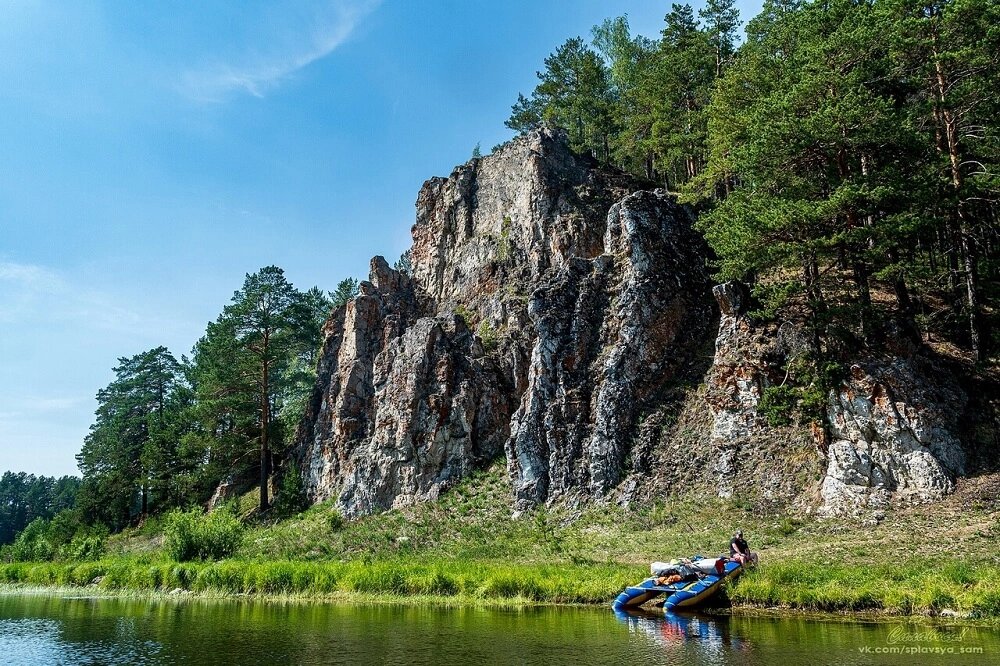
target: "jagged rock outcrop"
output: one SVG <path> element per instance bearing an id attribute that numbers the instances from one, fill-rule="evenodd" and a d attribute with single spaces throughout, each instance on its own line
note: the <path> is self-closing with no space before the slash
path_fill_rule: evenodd
<path id="1" fill-rule="evenodd" d="M 720 496 L 732 496 L 737 479 L 748 476 L 740 467 L 763 451 L 775 466 L 781 465 L 779 440 L 815 441 L 817 458 L 826 457 L 818 501 L 821 515 L 861 514 L 884 509 L 891 504 L 938 499 L 954 489 L 954 477 L 964 469 L 964 455 L 958 432 L 957 416 L 963 412 L 966 398 L 949 372 L 928 361 L 916 347 L 898 344 L 890 361 L 871 360 L 852 366 L 850 376 L 829 397 L 827 411 L 828 433 L 819 422 L 781 428 L 768 424 L 757 410 L 763 393 L 769 386 L 779 386 L 789 380 L 788 365 L 809 352 L 809 341 L 794 323 L 753 325 L 746 314 L 750 296 L 744 286 L 733 282 L 716 286 L 713 290 L 722 313 L 713 365 L 706 379 L 708 401 L 713 413 L 711 439 L 717 454 L 713 470 Z M 751 474 L 762 490 L 772 481 L 794 477 L 783 469 L 777 474 Z M 808 489 L 788 487 L 785 491 L 804 492 Z"/>
<path id="2" fill-rule="evenodd" d="M 512 423 L 507 455 L 519 510 L 572 488 L 586 488 L 594 495 L 601 495 L 622 479 L 625 458 L 635 441 L 639 413 L 656 405 L 657 391 L 695 351 L 713 317 L 707 297 L 708 286 L 702 241 L 692 232 L 688 214 L 663 193 L 638 192 L 613 205 L 608 215 L 602 254 L 592 260 L 576 259 L 550 271 L 529 301 L 528 311 L 536 332 L 526 389 Z"/>
<path id="3" fill-rule="evenodd" d="M 600 495 L 619 481 L 643 408 L 657 401 L 657 389 L 690 357 L 712 321 L 703 242 L 691 229 L 692 216 L 663 193 L 643 192 L 637 182 L 571 152 L 562 133 L 542 129 L 510 142 L 496 153 L 458 167 L 449 178 L 431 178 L 419 193 L 411 254 L 412 278 L 393 271 L 379 258 L 373 259 L 371 281 L 362 284 L 360 295 L 335 313 L 327 325 L 314 395 L 297 437 L 297 454 L 311 499 L 334 498 L 345 514 L 358 515 L 427 498 L 506 450 L 520 508 L 571 490 Z"/>
<path id="4" fill-rule="evenodd" d="M 313 501 L 332 499 L 347 516 L 356 516 L 432 498 L 473 470 L 506 454 L 516 512 L 555 498 L 588 499 L 612 496 L 623 502 L 706 486 L 724 498 L 755 496 L 775 507 L 793 504 L 835 515 L 876 508 L 894 500 L 930 500 L 950 491 L 965 462 L 955 424 L 966 398 L 912 350 L 884 361 L 858 359 L 858 369 L 829 400 L 829 432 L 818 422 L 774 426 L 760 412 L 767 389 L 795 382 L 790 366 L 808 354 L 812 344 L 796 323 L 754 324 L 747 315 L 751 296 L 743 286 L 729 282 L 710 290 L 704 240 L 694 232 L 692 214 L 668 196 L 572 152 L 561 132 L 543 129 L 515 139 L 488 157 L 472 159 L 445 178 L 430 178 L 419 192 L 411 253 L 412 275 L 401 274 L 377 256 L 357 298 L 335 311 L 326 325 L 315 390 L 296 437 L 295 453 Z"/>
<path id="5" fill-rule="evenodd" d="M 501 454 L 510 415 L 495 365 L 484 356 L 482 347 L 459 316 L 420 317 L 428 308 L 409 277 L 389 268 L 381 256 L 372 260 L 371 280 L 361 284 L 359 296 L 337 311 L 327 324 L 318 372 L 319 382 L 299 433 L 299 460 L 305 472 L 307 491 L 316 502 L 333 497 L 346 515 L 353 516 L 436 497 L 443 487 Z"/>
<path id="6" fill-rule="evenodd" d="M 745 286 L 736 281 L 714 286 L 713 292 L 721 313 L 712 366 L 706 377 L 706 399 L 713 418 L 709 439 L 713 455 L 710 475 L 715 481 L 717 494 L 722 497 L 730 497 L 752 484 L 767 498 L 787 499 L 804 491 L 801 479 L 809 465 L 808 457 L 800 456 L 789 458 L 788 453 L 812 449 L 810 441 L 799 428 L 781 428 L 779 433 L 759 414 L 758 407 L 765 389 L 787 381 L 785 365 L 807 352 L 808 343 L 798 329 L 790 323 L 779 325 L 759 326 L 752 324 L 747 314 L 750 304 L 750 294 Z M 797 469 L 786 469 L 792 459 L 796 461 Z M 776 441 L 782 441 L 784 445 L 776 446 Z"/>
<path id="7" fill-rule="evenodd" d="M 946 370 L 918 357 L 897 357 L 890 361 L 852 366 L 848 380 L 830 396 L 828 416 L 832 439 L 827 451 L 828 465 L 821 492 L 823 503 L 821 511 L 826 514 L 856 513 L 884 509 L 892 502 L 923 502 L 938 499 L 954 490 L 954 475 L 964 473 L 965 457 L 962 445 L 956 434 L 959 430 L 958 417 L 964 411 L 966 397 Z"/>

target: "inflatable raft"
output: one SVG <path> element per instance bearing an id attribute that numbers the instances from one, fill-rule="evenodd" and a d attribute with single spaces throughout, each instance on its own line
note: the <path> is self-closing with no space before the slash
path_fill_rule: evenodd
<path id="1" fill-rule="evenodd" d="M 691 608 L 700 605 L 717 593 L 725 581 L 736 578 L 742 570 L 742 566 L 737 562 L 723 558 L 704 558 L 696 557 L 691 559 L 689 565 L 680 563 L 675 566 L 682 572 L 694 568 L 694 575 L 689 574 L 676 582 L 662 584 L 663 575 L 654 575 L 636 585 L 627 587 L 613 602 L 612 607 L 616 611 L 639 607 L 647 602 L 666 594 L 664 609 L 669 610 Z M 668 564 L 662 567 L 668 571 L 672 565 Z"/>

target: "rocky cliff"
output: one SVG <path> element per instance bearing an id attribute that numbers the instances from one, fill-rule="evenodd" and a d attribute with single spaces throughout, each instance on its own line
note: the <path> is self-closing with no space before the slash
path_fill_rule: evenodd
<path id="1" fill-rule="evenodd" d="M 756 326 L 746 315 L 750 295 L 736 283 L 711 287 L 706 268 L 708 249 L 693 228 L 692 214 L 665 194 L 571 152 L 560 132 L 541 130 L 513 140 L 491 155 L 459 166 L 448 178 L 429 179 L 419 192 L 409 275 L 398 273 L 377 256 L 357 298 L 335 311 L 326 325 L 316 387 L 297 436 L 295 451 L 312 500 L 332 499 L 348 517 L 433 498 L 467 473 L 505 455 L 513 490 L 512 505 L 516 512 L 557 498 L 588 499 L 612 496 L 622 501 L 703 485 L 722 497 L 752 492 L 837 513 L 889 501 L 896 493 L 927 500 L 949 491 L 954 474 L 962 470 L 962 452 L 949 416 L 961 408 L 963 397 L 954 391 L 914 393 L 911 363 L 866 367 L 829 398 L 831 433 L 818 424 L 774 428 L 757 412 L 763 390 L 783 382 L 783 369 L 807 343 L 793 324 Z"/>

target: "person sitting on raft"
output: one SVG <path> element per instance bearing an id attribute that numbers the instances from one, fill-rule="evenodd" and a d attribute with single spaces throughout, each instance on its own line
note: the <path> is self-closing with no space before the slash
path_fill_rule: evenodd
<path id="1" fill-rule="evenodd" d="M 748 544 L 744 538 L 742 530 L 738 530 L 734 536 L 730 543 L 730 559 L 737 561 L 742 565 L 755 565 L 758 560 L 757 554 L 750 551 Z"/>

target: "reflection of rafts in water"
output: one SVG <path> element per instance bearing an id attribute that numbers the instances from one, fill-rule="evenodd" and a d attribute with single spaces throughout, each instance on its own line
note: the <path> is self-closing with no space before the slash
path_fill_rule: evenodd
<path id="1" fill-rule="evenodd" d="M 631 631 L 647 635 L 656 642 L 665 646 L 678 645 L 687 641 L 695 641 L 705 649 L 713 650 L 730 639 L 719 620 L 690 613 L 677 613 L 670 611 L 663 613 L 656 613 L 642 609 L 616 610 L 615 613 L 618 620 L 629 627 Z"/>
<path id="2" fill-rule="evenodd" d="M 695 612 L 655 612 L 644 609 L 615 610 L 615 617 L 627 627 L 630 633 L 644 635 L 663 648 L 665 663 L 687 664 L 692 663 L 741 663 L 741 661 L 730 662 L 725 656 L 750 652 L 751 644 L 730 630 L 728 618 L 702 615 Z"/>
<path id="3" fill-rule="evenodd" d="M 681 581 L 665 584 L 659 582 L 663 577 L 653 576 L 636 585 L 627 587 L 615 600 L 612 605 L 613 609 L 620 610 L 635 608 L 662 595 L 666 595 L 664 606 L 667 610 L 692 608 L 702 604 L 717 593 L 725 581 L 736 578 L 743 569 L 739 562 L 723 559 L 692 558 L 691 563 L 698 573 L 692 576 L 685 576 Z"/>

